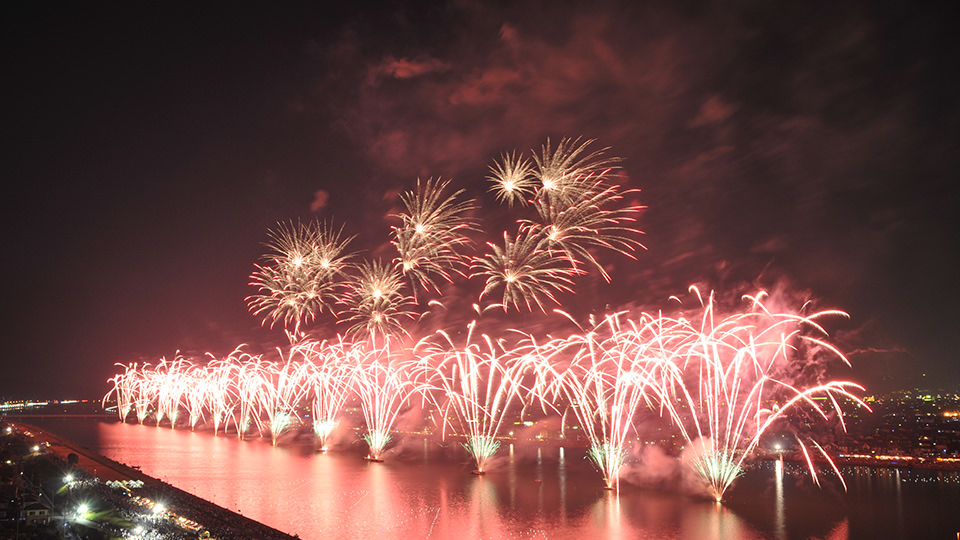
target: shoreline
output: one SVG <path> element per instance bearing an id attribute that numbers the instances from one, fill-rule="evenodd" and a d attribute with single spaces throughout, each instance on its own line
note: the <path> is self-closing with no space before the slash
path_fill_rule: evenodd
<path id="1" fill-rule="evenodd" d="M 960 472 L 960 457 L 943 457 L 900 455 L 884 455 L 845 453 L 837 453 L 832 456 L 833 463 L 839 467 L 864 467 L 880 469 L 919 470 L 953 472 Z M 116 415 L 99 413 L 81 414 L 64 413 L 55 415 L 45 414 L 7 414 L 0 417 L 10 422 L 35 427 L 27 422 L 31 418 L 89 418 L 111 420 L 116 420 Z M 39 428 L 34 428 L 70 445 L 81 448 L 97 456 L 98 462 L 103 464 L 104 469 L 110 469 L 111 465 L 135 472 L 143 476 L 142 480 L 149 486 L 151 482 L 163 482 L 142 474 L 139 470 L 111 460 L 92 451 Z M 560 441 L 548 439 L 538 440 L 522 440 L 502 436 L 500 440 L 516 442 L 522 444 L 526 442 L 543 447 L 560 447 L 585 449 L 588 447 L 580 441 Z M 786 463 L 804 464 L 808 461 L 800 455 L 785 454 L 781 456 L 771 453 L 758 453 L 756 457 L 758 461 L 771 462 L 782 459 Z M 816 456 L 812 460 L 819 465 L 829 465 L 822 457 Z"/>
<path id="2" fill-rule="evenodd" d="M 286 540 L 300 539 L 295 535 L 291 535 L 242 515 L 148 475 L 135 468 L 113 460 L 94 451 L 36 426 L 22 422 L 8 420 L 9 424 L 28 436 L 37 444 L 45 444 L 46 449 L 67 463 L 71 452 L 78 457 L 77 467 L 98 478 L 103 482 L 134 480 L 144 482 L 144 489 L 161 492 L 167 497 L 176 513 L 203 525 L 207 528 L 224 528 L 232 530 L 236 538 L 246 538 Z"/>

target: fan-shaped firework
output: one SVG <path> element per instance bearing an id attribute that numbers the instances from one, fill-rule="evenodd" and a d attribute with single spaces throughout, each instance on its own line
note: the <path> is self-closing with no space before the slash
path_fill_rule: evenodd
<path id="1" fill-rule="evenodd" d="M 104 403 L 112 399 L 116 400 L 118 417 L 121 422 L 125 421 L 129 414 L 136 406 L 136 401 L 141 398 L 138 380 L 140 375 L 136 363 L 132 363 L 127 365 L 117 363 L 116 366 L 123 367 L 124 371 L 113 376 L 107 381 L 113 384 L 112 388 L 106 393 L 103 399 Z"/>
<path id="2" fill-rule="evenodd" d="M 251 311 L 272 327 L 279 321 L 295 337 L 300 335 L 301 326 L 311 322 L 322 312 L 329 311 L 336 298 L 336 285 L 351 256 L 346 249 L 353 237 L 343 237 L 342 229 L 334 229 L 326 223 L 291 223 L 279 225 L 278 229 L 269 233 L 271 240 L 267 245 L 273 251 L 266 255 L 262 264 L 255 265 L 255 270 L 251 276 L 251 285 L 257 287 L 259 293 L 249 296 L 247 301 Z"/>
<path id="3" fill-rule="evenodd" d="M 236 423 L 238 437 L 242 439 L 255 426 L 262 437 L 263 432 L 263 413 L 262 406 L 263 402 L 260 398 L 264 385 L 268 383 L 264 374 L 267 364 L 262 358 L 256 356 L 241 364 L 237 372 L 237 379 L 236 384 L 239 404 L 238 409 L 238 416 Z"/>
<path id="4" fill-rule="evenodd" d="M 296 407 L 302 402 L 309 388 L 305 382 L 306 364 L 300 364 L 288 361 L 281 364 L 265 364 L 260 372 L 261 380 L 256 397 L 259 409 L 266 417 L 265 427 L 270 431 L 272 444 L 276 445 L 278 437 L 299 424 L 299 418 L 296 412 Z"/>
<path id="5" fill-rule="evenodd" d="M 450 195 L 444 195 L 450 182 L 430 179 L 422 183 L 418 178 L 416 190 L 403 193 L 400 197 L 406 210 L 397 215 L 401 221 L 400 227 L 392 227 L 393 244 L 398 251 L 397 268 L 410 279 L 414 288 L 437 289 L 436 278 L 451 281 L 450 271 L 461 272 L 467 265 L 459 250 L 470 242 L 465 233 L 476 229 L 476 225 L 466 214 L 476 207 L 472 200 L 456 201 L 465 190 L 459 190 Z"/>
<path id="6" fill-rule="evenodd" d="M 156 420 L 158 424 L 165 419 L 169 421 L 172 428 L 176 426 L 181 408 L 184 391 L 188 388 L 187 381 L 189 362 L 178 353 L 171 362 L 162 358 L 155 370 L 154 384 L 156 384 L 157 403 L 156 408 Z"/>
<path id="7" fill-rule="evenodd" d="M 239 398 L 236 392 L 234 382 L 239 366 L 238 356 L 242 358 L 243 353 L 239 350 L 221 360 L 213 360 L 208 364 L 206 385 L 207 389 L 207 403 L 213 422 L 215 436 L 221 429 L 225 431 L 233 419 L 233 413 L 238 404 Z"/>
<path id="8" fill-rule="evenodd" d="M 472 323 L 468 328 L 465 347 L 457 348 L 448 334 L 440 332 L 443 342 L 439 345 L 423 340 L 413 352 L 418 361 L 413 373 L 424 378 L 426 387 L 436 389 L 439 395 L 433 399 L 441 413 L 444 437 L 448 424 L 467 439 L 463 446 L 475 460 L 477 473 L 482 474 L 487 461 L 499 447 L 499 431 L 514 403 L 520 397 L 521 379 L 527 363 L 518 361 L 517 350 L 505 351 L 502 344 L 496 343 L 488 336 L 484 335 L 480 343 L 473 343 L 473 334 L 476 324 Z M 457 424 L 451 422 L 451 413 Z"/>
<path id="9" fill-rule="evenodd" d="M 367 442 L 369 449 L 368 459 L 372 461 L 380 461 L 387 444 L 391 441 L 393 426 L 399 414 L 407 404 L 414 387 L 402 364 L 391 351 L 389 341 L 383 347 L 370 346 L 352 367 L 351 381 L 359 398 L 367 430 L 363 438 Z"/>
<path id="10" fill-rule="evenodd" d="M 818 319 L 840 312 L 824 311 L 808 315 L 768 311 L 760 295 L 748 298 L 751 308 L 722 318 L 716 314 L 712 295 L 702 306 L 699 316 L 654 314 L 612 315 L 592 330 L 541 342 L 524 333 L 515 346 L 486 335 L 475 341 L 472 323 L 460 348 L 447 332 L 439 332 L 440 340 L 424 340 L 410 350 L 386 336 L 379 346 L 374 340 L 298 343 L 287 359 L 278 363 L 237 351 L 202 367 L 178 354 L 172 361 L 162 360 L 155 366 L 131 364 L 111 380 L 114 386 L 104 399 L 115 396 L 122 420 L 135 408 L 140 423 L 152 413 L 156 423 L 176 426 L 182 410 L 189 414 L 191 426 L 212 421 L 215 432 L 232 422 L 241 438 L 254 428 L 274 438 L 301 422 L 298 411 L 311 403 L 321 447 L 349 393 L 357 397 L 363 411 L 371 459 L 378 459 L 394 435 L 393 424 L 415 394 L 422 393 L 439 408 L 440 424 L 461 434 L 480 471 L 499 445 L 499 429 L 521 398 L 539 400 L 542 410 L 572 411 L 589 443 L 587 455 L 601 471 L 609 488 L 617 488 L 620 469 L 628 458 L 626 443 L 641 417 L 649 421 L 667 419 L 695 455 L 691 467 L 718 501 L 749 460 L 764 434 L 790 415 L 806 414 L 826 422 L 843 416 L 841 400 L 866 407 L 853 393 L 863 388 L 846 381 L 823 382 L 804 378 L 803 368 L 817 362 L 844 357 L 822 338 Z M 815 439 L 796 437 L 814 480 L 818 481 L 811 453 L 820 453 L 832 464 L 826 451 Z M 533 375 L 524 385 L 524 373 Z"/>
<path id="11" fill-rule="evenodd" d="M 657 362 L 651 360 L 645 351 L 646 341 L 636 339 L 636 327 L 622 329 L 618 316 L 609 316 L 601 326 L 590 332 L 555 341 L 540 349 L 544 352 L 538 364 L 538 387 L 543 388 L 542 393 L 558 396 L 572 409 L 590 443 L 587 455 L 602 472 L 607 489 L 618 489 L 621 469 L 627 457 L 626 440 L 634 425 L 635 416 L 642 407 L 655 407 L 650 388 L 656 381 Z"/>
<path id="12" fill-rule="evenodd" d="M 304 343 L 297 346 L 297 352 L 303 357 L 307 367 L 305 382 L 312 394 L 311 409 L 313 420 L 313 430 L 317 438 L 320 451 L 327 451 L 329 444 L 329 438 L 339 422 L 338 415 L 349 395 L 351 388 L 350 384 L 351 366 L 356 364 L 357 360 L 352 360 L 360 351 L 357 345 L 340 340 L 333 343 L 324 342 L 320 343 L 312 342 Z"/>
<path id="13" fill-rule="evenodd" d="M 856 406 L 868 407 L 850 391 L 864 389 L 853 382 L 834 381 L 802 387 L 777 377 L 777 372 L 800 361 L 814 361 L 809 347 L 813 346 L 847 363 L 841 353 L 811 332 L 825 333 L 816 320 L 843 312 L 825 311 L 806 316 L 792 313 L 772 313 L 761 302 L 763 295 L 748 297 L 753 309 L 716 320 L 714 300 L 712 293 L 703 307 L 701 319 L 696 322 L 681 318 L 659 318 L 658 325 L 662 329 L 661 352 L 669 371 L 659 387 L 663 409 L 671 416 L 675 425 L 697 454 L 694 466 L 718 501 L 736 477 L 768 428 L 787 414 L 806 408 L 826 420 L 830 411 L 842 419 L 841 399 L 848 399 Z M 813 473 L 814 467 L 803 441 L 798 439 Z M 816 402 L 815 397 L 826 398 L 824 403 Z M 824 452 L 829 464 L 834 464 Z M 813 445 L 823 451 L 814 440 Z"/>

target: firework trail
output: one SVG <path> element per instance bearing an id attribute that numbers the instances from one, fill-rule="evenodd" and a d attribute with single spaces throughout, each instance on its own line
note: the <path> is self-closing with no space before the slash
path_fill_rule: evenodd
<path id="1" fill-rule="evenodd" d="M 183 402 L 184 391 L 188 388 L 188 377 L 193 364 L 178 352 L 172 361 L 162 359 L 155 369 L 154 375 L 151 379 L 152 383 L 156 388 L 156 420 L 158 427 L 165 418 L 169 420 L 171 428 L 175 428 Z"/>
<path id="2" fill-rule="evenodd" d="M 236 374 L 236 390 L 238 398 L 238 417 L 235 421 L 237 428 L 237 436 L 242 440 L 252 427 L 256 427 L 259 435 L 263 436 L 262 411 L 261 407 L 263 403 L 260 397 L 264 385 L 269 384 L 268 379 L 264 372 L 267 368 L 266 362 L 260 356 L 251 356 L 240 364 Z"/>
<path id="3" fill-rule="evenodd" d="M 121 422 L 125 421 L 129 414 L 135 407 L 140 397 L 139 384 L 138 385 L 139 374 L 136 362 L 126 365 L 118 363 L 114 365 L 124 368 L 123 373 L 118 373 L 107 381 L 113 385 L 104 396 L 101 402 L 104 407 L 112 399 L 116 400 L 118 416 Z"/>
<path id="4" fill-rule="evenodd" d="M 308 387 L 305 383 L 304 379 L 306 364 L 289 362 L 280 364 L 269 363 L 264 365 L 262 370 L 258 372 L 261 377 L 260 384 L 255 386 L 257 390 L 255 397 L 258 403 L 258 409 L 266 415 L 267 422 L 263 424 L 270 432 L 272 444 L 276 445 L 278 437 L 292 428 L 300 424 L 300 418 L 296 411 L 298 404 L 304 401 L 304 397 Z"/>
<path id="5" fill-rule="evenodd" d="M 125 368 L 124 372 L 111 379 L 114 383 L 114 387 L 104 397 L 104 403 L 113 395 L 117 395 L 118 412 L 121 416 L 121 421 L 125 421 L 130 411 L 134 411 L 138 423 L 143 424 L 149 414 L 153 399 L 154 387 L 148 374 L 149 364 L 145 364 L 141 367 L 137 362 L 126 365 L 116 364 Z"/>
<path id="6" fill-rule="evenodd" d="M 221 428 L 225 431 L 234 416 L 234 412 L 239 403 L 239 397 L 234 382 L 237 378 L 244 353 L 238 349 L 222 360 L 213 360 L 208 364 L 207 375 L 204 384 L 206 390 L 207 406 L 214 425 L 214 436 L 218 434 Z"/>
<path id="7" fill-rule="evenodd" d="M 134 404 L 137 419 L 140 424 L 144 424 L 150 414 L 151 407 L 155 402 L 157 393 L 155 385 L 152 380 L 152 372 L 148 371 L 150 364 L 144 364 L 139 372 L 135 376 L 135 381 L 138 397 Z"/>
<path id="8" fill-rule="evenodd" d="M 278 364 L 238 350 L 223 360 L 211 360 L 203 369 L 178 354 L 171 362 L 163 358 L 156 366 L 131 364 L 110 380 L 114 385 L 104 399 L 115 395 L 121 420 L 134 410 L 141 424 L 154 411 L 157 426 L 167 420 L 175 428 L 180 411 L 188 411 L 192 427 L 210 417 L 216 432 L 232 420 L 241 439 L 253 427 L 274 439 L 300 423 L 296 411 L 306 403 L 312 404 L 315 431 L 322 450 L 339 411 L 354 391 L 365 417 L 369 459 L 379 460 L 392 437 L 394 421 L 415 393 L 421 392 L 440 409 L 444 437 L 449 429 L 466 438 L 465 446 L 481 471 L 497 449 L 500 427 L 516 405 L 539 401 L 543 410 L 572 412 L 589 443 L 588 457 L 601 472 L 607 487 L 618 490 L 620 470 L 627 459 L 626 445 L 639 420 L 668 419 L 696 456 L 690 465 L 718 501 L 751 459 L 763 435 L 789 417 L 812 415 L 826 423 L 843 419 L 843 403 L 867 407 L 854 393 L 863 388 L 851 382 L 804 380 L 803 373 L 814 361 L 845 359 L 827 340 L 818 320 L 841 312 L 824 310 L 810 315 L 772 312 L 763 303 L 764 295 L 748 296 L 749 309 L 720 318 L 712 294 L 705 300 L 701 299 L 697 314 L 611 315 L 591 330 L 542 342 L 522 332 L 519 344 L 509 348 L 505 339 L 476 334 L 476 323 L 470 324 L 461 346 L 444 330 L 408 349 L 388 336 L 378 346 L 372 337 L 366 341 L 303 342 L 292 346 L 288 359 Z M 819 483 L 813 457 L 820 455 L 839 473 L 824 448 L 814 439 L 796 437 L 814 480 Z"/>
<path id="9" fill-rule="evenodd" d="M 827 353 L 842 360 L 842 355 L 821 337 L 824 332 L 817 320 L 840 312 L 824 311 L 808 315 L 769 312 L 762 302 L 763 295 L 748 298 L 752 309 L 723 318 L 717 317 L 712 294 L 697 318 L 644 314 L 621 323 L 621 314 L 608 316 L 604 323 L 587 332 L 539 343 L 529 336 L 513 349 L 485 334 L 475 339 L 475 324 L 470 324 L 463 347 L 458 347 L 448 333 L 438 332 L 440 340 L 423 340 L 411 350 L 392 346 L 388 338 L 380 348 L 372 342 L 300 343 L 282 365 L 238 352 L 200 369 L 179 355 L 172 361 L 162 360 L 157 366 L 130 364 L 111 380 L 114 386 L 104 399 L 115 396 L 123 420 L 135 408 L 142 423 L 153 407 L 158 425 L 167 419 L 174 428 L 180 410 L 190 411 L 192 426 L 209 414 L 214 422 L 234 416 L 241 437 L 255 424 L 262 436 L 268 428 L 274 439 L 298 421 L 295 408 L 312 399 L 316 434 L 322 447 L 351 388 L 358 395 L 367 428 L 364 438 L 370 448 L 369 459 L 379 460 L 392 435 L 393 423 L 416 391 L 424 391 L 442 412 L 444 436 L 448 427 L 467 438 L 464 445 L 481 471 L 497 449 L 500 426 L 523 392 L 538 398 L 545 409 L 572 411 L 589 442 L 588 456 L 601 472 L 607 487 L 617 490 L 620 471 L 627 458 L 626 442 L 641 415 L 667 417 L 697 456 L 691 465 L 718 501 L 739 475 L 765 433 L 788 415 L 812 412 L 826 422 L 835 416 L 842 422 L 842 399 L 866 407 L 852 392 L 863 388 L 842 380 L 803 385 L 786 381 L 792 366 L 808 364 L 815 353 Z M 797 439 L 815 481 L 819 483 L 811 454 L 820 453 L 837 470 L 818 441 Z M 528 389 L 522 384 L 526 372 L 536 373 Z M 411 351 L 413 360 L 401 360 Z"/>
<path id="10" fill-rule="evenodd" d="M 188 421 L 191 431 L 195 430 L 199 422 L 203 421 L 205 416 L 205 411 L 207 407 L 209 390 L 207 382 L 208 374 L 205 367 L 201 366 L 192 366 L 184 375 L 184 387 L 182 393 L 183 397 L 181 402 L 188 415 Z"/>
<path id="11" fill-rule="evenodd" d="M 630 432 L 634 430 L 634 420 L 640 409 L 654 409 L 656 392 L 651 390 L 651 386 L 656 384 L 659 363 L 649 358 L 646 349 L 647 342 L 636 338 L 639 333 L 636 326 L 624 331 L 616 314 L 607 317 L 602 325 L 592 331 L 549 342 L 539 348 L 537 391 L 544 395 L 552 395 L 562 399 L 572 410 L 590 444 L 587 455 L 603 475 L 605 486 L 609 489 L 619 490 L 619 476 L 627 457 L 626 441 Z"/>

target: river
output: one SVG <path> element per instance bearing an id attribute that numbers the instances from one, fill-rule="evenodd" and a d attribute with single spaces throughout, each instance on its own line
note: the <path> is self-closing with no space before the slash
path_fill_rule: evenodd
<path id="1" fill-rule="evenodd" d="M 310 436 L 288 438 L 276 447 L 261 439 L 241 441 L 235 437 L 102 420 L 55 418 L 30 421 L 42 427 L 226 508 L 305 539 L 536 539 L 631 538 L 720 540 L 759 539 L 958 539 L 960 531 L 960 473 L 852 467 L 842 470 L 848 486 L 846 493 L 835 476 L 825 475 L 819 488 L 799 466 L 774 462 L 759 463 L 738 480 L 722 505 L 687 493 L 674 478 L 657 478 L 657 471 L 631 471 L 630 478 L 642 478 L 641 485 L 623 481 L 619 494 L 602 489 L 602 481 L 580 451 L 550 447 L 504 447 L 486 475 L 473 476 L 466 455 L 456 442 L 444 446 L 419 438 L 408 438 L 386 455 L 384 463 L 365 462 L 362 443 L 343 442 L 334 452 L 316 453 Z"/>

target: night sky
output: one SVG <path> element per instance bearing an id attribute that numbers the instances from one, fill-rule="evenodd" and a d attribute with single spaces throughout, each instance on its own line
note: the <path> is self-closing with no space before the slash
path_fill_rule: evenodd
<path id="1" fill-rule="evenodd" d="M 250 273 L 277 221 L 318 218 L 342 224 L 366 255 L 387 256 L 389 218 L 399 191 L 414 187 L 417 178 L 443 177 L 478 198 L 495 240 L 512 219 L 485 189 L 487 166 L 504 151 L 537 149 L 549 138 L 584 136 L 623 158 L 622 183 L 641 190 L 645 252 L 611 262 L 611 285 L 591 277 L 577 283 L 587 291 L 563 302 L 585 312 L 588 303 L 658 307 L 693 283 L 729 296 L 764 288 L 850 312 L 851 319 L 831 326 L 833 340 L 849 355 L 855 370 L 844 374 L 879 390 L 918 384 L 934 387 L 960 384 L 960 264 L 957 174 L 960 169 L 958 90 L 957 4 L 722 2 L 603 3 L 586 8 L 551 1 L 498 8 L 487 2 L 289 7 L 240 3 L 221 9 L 159 3 L 131 7 L 33 2 L 2 15 L 5 117 L 2 367 L 0 397 L 100 398 L 117 362 L 154 361 L 177 352 L 225 354 L 241 343 L 267 349 L 285 341 L 281 331 L 264 329 L 245 307 Z"/>

